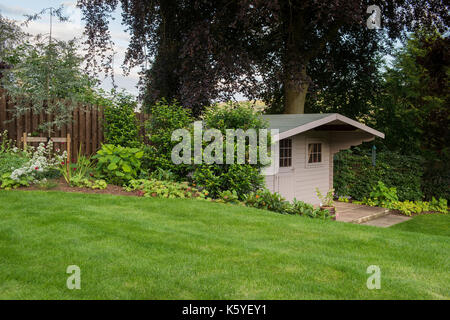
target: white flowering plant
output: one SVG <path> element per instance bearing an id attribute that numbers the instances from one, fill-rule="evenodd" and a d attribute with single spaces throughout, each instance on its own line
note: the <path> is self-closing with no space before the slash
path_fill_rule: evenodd
<path id="1" fill-rule="evenodd" d="M 30 160 L 28 154 L 22 150 L 16 147 L 16 141 L 8 138 L 8 133 L 6 130 L 2 133 L 0 133 L 0 186 L 3 179 L 2 177 L 7 173 L 11 174 L 10 173 L 14 170 L 22 166 Z"/>
<path id="2" fill-rule="evenodd" d="M 67 156 L 66 150 L 61 154 L 53 150 L 53 143 L 51 140 L 46 144 L 42 143 L 41 142 L 37 148 L 32 147 L 28 147 L 25 151 L 30 159 L 25 164 L 18 168 L 11 168 L 12 172 L 8 175 L 4 173 L 1 178 L 2 182 L 2 188 L 13 188 L 19 186 L 29 185 L 33 183 L 38 183 L 44 180 L 51 171 L 59 172 L 59 166 L 64 163 Z"/>

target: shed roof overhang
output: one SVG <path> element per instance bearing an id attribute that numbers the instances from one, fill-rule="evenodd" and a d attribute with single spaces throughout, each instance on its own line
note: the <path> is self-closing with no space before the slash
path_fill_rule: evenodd
<path id="1" fill-rule="evenodd" d="M 344 116 L 336 113 L 330 114 L 285 114 L 263 115 L 263 118 L 269 121 L 269 129 L 279 129 L 278 139 L 280 140 L 311 130 L 342 131 L 360 131 L 368 133 L 376 137 L 384 138 L 385 137 L 384 133 L 380 132 L 361 123 Z"/>

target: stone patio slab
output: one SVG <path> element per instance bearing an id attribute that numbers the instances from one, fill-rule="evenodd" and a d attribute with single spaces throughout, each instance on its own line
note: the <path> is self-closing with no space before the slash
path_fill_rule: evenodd
<path id="1" fill-rule="evenodd" d="M 411 219 L 410 217 L 402 216 L 390 213 L 389 209 L 377 207 L 372 207 L 368 206 L 342 202 L 335 202 L 335 205 L 338 216 L 337 221 L 347 222 L 351 223 L 374 226 L 383 227 L 388 227 Z"/>
<path id="2" fill-rule="evenodd" d="M 363 225 L 367 225 L 381 227 L 388 227 L 411 219 L 411 217 L 397 215 L 395 214 L 388 214 L 388 215 L 369 221 L 361 223 Z"/>
<path id="3" fill-rule="evenodd" d="M 335 205 L 338 216 L 337 221 L 356 223 L 360 223 L 388 214 L 388 209 L 355 204 L 351 203 L 335 202 Z"/>

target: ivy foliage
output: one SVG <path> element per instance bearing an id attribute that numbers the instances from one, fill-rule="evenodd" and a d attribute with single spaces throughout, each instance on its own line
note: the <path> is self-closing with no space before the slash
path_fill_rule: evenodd
<path id="1" fill-rule="evenodd" d="M 334 163 L 334 187 L 338 196 L 350 196 L 354 199 L 359 200 L 370 197 L 370 194 L 379 181 L 383 181 L 388 188 L 396 187 L 399 200 L 420 200 L 424 197 L 421 188 L 421 178 L 423 174 L 423 158 L 416 156 L 407 156 L 394 152 L 388 152 L 388 151 L 377 153 L 376 166 L 373 166 L 371 154 L 367 152 L 363 152 L 358 148 L 342 151 L 335 156 Z"/>

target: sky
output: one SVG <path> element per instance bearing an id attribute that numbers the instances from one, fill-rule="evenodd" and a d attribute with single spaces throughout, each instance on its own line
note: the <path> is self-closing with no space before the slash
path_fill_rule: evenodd
<path id="1" fill-rule="evenodd" d="M 44 0 L 0 0 L 0 14 L 11 19 L 21 22 L 25 20 L 24 14 L 32 14 L 40 12 L 44 8 L 52 7 L 57 8 L 64 4 L 64 14 L 69 17 L 69 22 L 59 22 L 54 20 L 52 36 L 60 40 L 69 40 L 75 37 L 82 37 L 84 28 L 83 22 L 81 19 L 81 11 L 76 8 L 76 0 L 70 1 Z M 114 14 L 115 20 L 110 21 L 110 27 L 112 39 L 115 44 L 116 55 L 114 57 L 114 64 L 115 82 L 119 89 L 122 88 L 135 95 L 139 94 L 136 86 L 139 79 L 138 72 L 141 68 L 134 68 L 129 75 L 124 76 L 121 67 L 129 41 L 130 36 L 124 31 L 126 27 L 121 24 L 120 10 Z M 30 22 L 29 26 L 23 30 L 32 34 L 45 33 L 49 33 L 49 19 L 47 15 L 39 20 Z M 101 77 L 102 85 L 103 88 L 109 90 L 112 86 L 111 80 Z"/>

